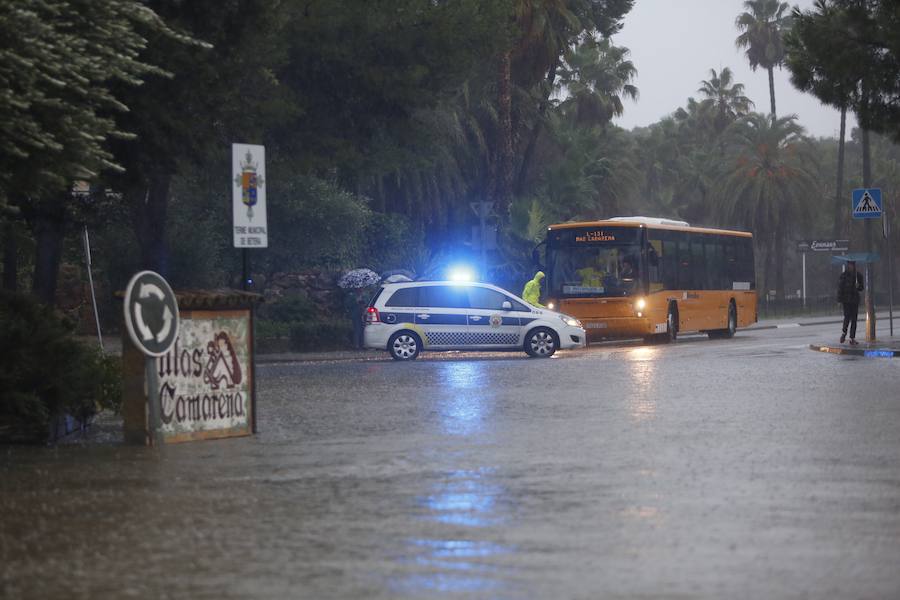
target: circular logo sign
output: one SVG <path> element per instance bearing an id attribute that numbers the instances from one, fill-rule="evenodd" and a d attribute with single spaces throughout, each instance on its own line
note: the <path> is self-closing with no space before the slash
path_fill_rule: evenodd
<path id="1" fill-rule="evenodd" d="M 179 325 L 179 316 L 176 298 L 167 282 L 158 274 L 152 271 L 143 271 L 134 275 L 127 286 L 124 303 L 125 321 L 131 341 L 145 354 L 151 356 L 160 356 L 168 352 L 178 335 Z"/>
<path id="2" fill-rule="evenodd" d="M 503 319 L 502 315 L 498 314 L 490 315 L 490 326 L 493 328 L 499 328 L 502 324 Z"/>

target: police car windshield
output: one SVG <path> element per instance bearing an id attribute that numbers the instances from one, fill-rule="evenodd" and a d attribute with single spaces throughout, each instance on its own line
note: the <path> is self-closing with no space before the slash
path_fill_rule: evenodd
<path id="1" fill-rule="evenodd" d="M 550 234 L 564 234 L 551 238 L 548 250 L 549 290 L 551 296 L 564 297 L 618 297 L 640 294 L 640 229 L 608 228 L 611 230 L 572 230 L 554 231 Z"/>

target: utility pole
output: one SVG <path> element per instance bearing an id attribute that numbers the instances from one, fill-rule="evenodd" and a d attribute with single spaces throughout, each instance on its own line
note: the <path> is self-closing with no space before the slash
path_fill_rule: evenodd
<path id="1" fill-rule="evenodd" d="M 866 342 L 876 342 L 876 321 L 874 300 L 874 272 L 871 259 L 873 252 L 872 228 L 871 219 L 866 219 L 865 226 L 865 240 L 866 250 L 869 255 L 869 259 L 866 263 L 865 277 L 866 281 L 865 296 L 866 318 Z M 870 137 L 867 129 L 863 126 L 862 131 L 863 179 L 863 188 L 869 188 L 871 183 Z"/>
<path id="2" fill-rule="evenodd" d="M 487 220 L 491 215 L 494 203 L 483 200 L 470 203 L 470 207 L 476 214 L 480 222 L 473 232 L 473 245 L 477 242 L 480 253 L 480 277 L 482 281 L 486 280 L 487 272 L 487 249 L 494 249 L 493 239 L 488 239 L 488 227 Z M 488 247 L 490 242 L 491 248 Z"/>
<path id="3" fill-rule="evenodd" d="M 482 199 L 480 203 L 479 212 L 480 244 L 480 280 L 482 281 L 486 280 L 487 265 L 486 242 L 486 215 L 487 209 L 485 201 Z"/>

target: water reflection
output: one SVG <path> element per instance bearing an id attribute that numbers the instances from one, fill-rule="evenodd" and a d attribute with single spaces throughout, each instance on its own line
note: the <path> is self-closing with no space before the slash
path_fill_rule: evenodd
<path id="1" fill-rule="evenodd" d="M 431 493 L 417 499 L 419 506 L 425 510 L 424 519 L 439 524 L 442 532 L 453 531 L 455 535 L 413 538 L 408 540 L 408 562 L 414 567 L 414 572 L 398 579 L 395 583 L 401 590 L 414 596 L 427 592 L 474 593 L 497 592 L 503 580 L 496 562 L 501 556 L 511 554 L 515 549 L 484 538 L 492 533 L 491 527 L 501 524 L 503 520 L 498 513 L 498 503 L 505 491 L 492 480 L 493 469 L 485 469 L 451 471 L 441 480 L 433 484 Z M 461 527 L 463 532 L 470 531 L 471 535 L 459 536 Z"/>
<path id="2" fill-rule="evenodd" d="M 443 385 L 438 408 L 443 429 L 448 434 L 465 436 L 481 432 L 484 427 L 484 419 L 486 392 L 487 387 L 485 383 L 487 363 L 483 362 L 466 361 L 464 362 L 452 362 L 441 365 L 439 378 Z"/>
<path id="3" fill-rule="evenodd" d="M 490 468 L 471 471 L 461 470 L 451 473 L 446 481 L 434 484 L 434 493 L 419 499 L 419 504 L 428 510 L 426 518 L 442 523 L 475 527 L 483 527 L 499 523 L 500 519 L 495 510 L 497 500 L 502 493 L 502 489 L 488 478 L 491 472 Z"/>
<path id="4" fill-rule="evenodd" d="M 639 347 L 629 352 L 631 383 L 631 390 L 628 397 L 629 413 L 632 421 L 639 423 L 653 420 L 656 416 L 657 407 L 655 381 L 657 364 L 656 357 L 658 349 L 650 347 Z"/>

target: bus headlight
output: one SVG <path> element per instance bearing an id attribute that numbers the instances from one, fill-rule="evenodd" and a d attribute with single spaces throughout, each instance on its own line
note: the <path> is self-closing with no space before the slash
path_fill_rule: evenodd
<path id="1" fill-rule="evenodd" d="M 582 324 L 579 320 L 566 315 L 559 315 L 561 320 L 568 326 L 582 328 Z"/>
<path id="2" fill-rule="evenodd" d="M 634 303 L 634 310 L 637 317 L 643 317 L 644 315 L 643 311 L 646 307 L 646 300 L 643 298 L 638 298 Z"/>
<path id="3" fill-rule="evenodd" d="M 549 310 L 554 310 L 555 308 L 555 303 L 551 301 L 546 305 Z"/>

